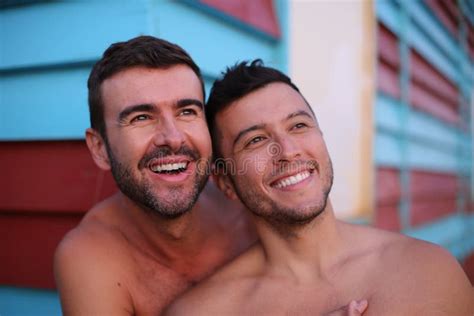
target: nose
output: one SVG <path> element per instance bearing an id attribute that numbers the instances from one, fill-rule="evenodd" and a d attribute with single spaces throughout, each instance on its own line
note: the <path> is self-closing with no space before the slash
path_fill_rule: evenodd
<path id="1" fill-rule="evenodd" d="M 271 154 L 272 154 L 276 163 L 280 162 L 285 161 L 289 162 L 300 156 L 300 148 L 298 144 L 293 140 L 288 137 L 279 137 L 276 141 L 271 144 L 269 149 Z"/>
<path id="2" fill-rule="evenodd" d="M 172 152 L 178 151 L 182 146 L 185 140 L 185 136 L 184 136 L 183 132 L 173 119 L 169 118 L 167 119 L 163 119 L 158 125 L 157 123 L 156 131 L 154 139 L 154 142 L 157 147 L 165 146 L 170 148 Z"/>

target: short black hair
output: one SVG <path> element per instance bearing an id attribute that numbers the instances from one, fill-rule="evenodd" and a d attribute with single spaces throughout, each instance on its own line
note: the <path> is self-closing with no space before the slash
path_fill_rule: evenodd
<path id="1" fill-rule="evenodd" d="M 219 132 L 217 129 L 215 119 L 217 114 L 229 106 L 233 102 L 258 89 L 262 88 L 271 83 L 280 82 L 286 84 L 295 90 L 300 93 L 299 89 L 293 83 L 290 78 L 280 71 L 276 69 L 264 66 L 262 59 L 257 59 L 251 62 L 244 61 L 227 68 L 220 78 L 215 81 L 213 85 L 205 108 L 206 118 L 211 136 L 214 156 L 214 159 L 223 158 L 218 144 Z"/>
<path id="2" fill-rule="evenodd" d="M 187 52 L 179 46 L 162 39 L 151 36 L 138 36 L 127 41 L 114 43 L 105 51 L 102 57 L 93 67 L 88 80 L 88 96 L 91 127 L 97 130 L 106 141 L 107 141 L 104 117 L 104 106 L 101 93 L 101 86 L 104 81 L 120 71 L 134 67 L 144 67 L 165 69 L 177 65 L 185 65 L 191 68 L 197 76 L 200 81 L 203 94 L 205 96 L 204 84 L 199 67 L 195 63 Z"/>

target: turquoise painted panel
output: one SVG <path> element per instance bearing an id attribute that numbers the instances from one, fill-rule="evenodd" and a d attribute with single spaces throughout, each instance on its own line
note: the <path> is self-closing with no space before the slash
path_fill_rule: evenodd
<path id="1" fill-rule="evenodd" d="M 410 15 L 413 19 L 424 31 L 428 36 L 437 46 L 443 50 L 445 54 L 449 57 L 451 61 L 456 62 L 460 59 L 461 48 L 458 43 L 456 43 L 454 39 L 447 30 L 441 23 L 430 11 L 421 1 L 406 1 L 407 9 Z"/>
<path id="2" fill-rule="evenodd" d="M 0 107 L 0 140 L 32 140 L 55 139 L 72 139 L 83 138 L 85 128 L 89 126 L 89 121 L 87 101 L 87 90 L 86 83 L 89 73 L 89 68 L 79 68 L 77 69 L 68 69 L 3 76 L 0 79 L 1 94 Z"/>
<path id="3" fill-rule="evenodd" d="M 379 20 L 383 22 L 383 24 L 387 26 L 392 32 L 396 34 L 400 34 L 400 16 L 399 7 L 392 1 L 383 0 L 381 1 L 375 1 L 376 10 L 376 14 Z"/>
<path id="4" fill-rule="evenodd" d="M 247 32 L 238 27 L 219 18 L 212 16 L 183 3 L 166 1 L 153 8 L 153 18 L 154 32 L 159 36 L 178 43 L 190 53 L 202 69 L 204 74 L 211 77 L 216 77 L 228 66 L 240 61 L 261 58 L 269 65 L 279 68 L 284 64 L 278 51 L 279 45 L 273 41 L 268 41 L 259 36 L 252 36 Z"/>
<path id="5" fill-rule="evenodd" d="M 438 49 L 436 45 L 431 42 L 424 34 L 422 30 L 413 23 L 411 23 L 408 31 L 407 38 L 409 45 L 413 47 L 426 58 L 429 62 L 449 79 L 456 84 L 460 82 L 460 78 L 459 71 L 450 59 L 449 59 Z"/>
<path id="6" fill-rule="evenodd" d="M 440 150 L 440 148 L 434 147 L 424 143 L 410 141 L 407 147 L 407 161 L 410 168 L 431 171 L 440 171 L 456 173 L 459 167 L 456 151 L 452 151 Z"/>
<path id="7" fill-rule="evenodd" d="M 19 288 L 0 286 L 0 316 L 58 316 L 62 315 L 58 294 L 54 291 Z"/>
<path id="8" fill-rule="evenodd" d="M 63 63 L 97 59 L 112 42 L 122 41 L 141 34 L 149 33 L 147 18 L 147 13 L 144 1 L 98 1 L 88 0 L 86 1 L 48 2 L 25 6 L 18 6 L 0 11 L 0 37 L 2 44 L 0 54 L 0 69 Z"/>
<path id="9" fill-rule="evenodd" d="M 388 129 L 394 132 L 400 132 L 403 124 L 402 120 L 402 116 L 401 109 L 403 105 L 398 101 L 392 98 L 381 93 L 379 93 L 376 98 L 375 117 L 377 127 L 381 128 Z"/>
<path id="10" fill-rule="evenodd" d="M 404 233 L 412 237 L 432 242 L 440 245 L 448 249 L 453 255 L 459 259 L 462 259 L 474 250 L 474 215 L 459 214 L 455 214 L 446 217 L 435 222 L 413 229 L 405 230 Z"/>
<path id="11" fill-rule="evenodd" d="M 458 130 L 443 123 L 439 120 L 424 113 L 412 110 L 410 114 L 407 118 L 407 131 L 409 135 L 409 138 L 414 138 L 421 142 L 425 142 L 429 145 L 439 150 L 448 150 L 455 151 L 459 145 Z"/>
<path id="12" fill-rule="evenodd" d="M 384 131 L 378 131 L 375 136 L 375 161 L 378 166 L 383 167 L 398 167 L 401 165 L 402 159 L 400 148 L 400 140 L 397 135 L 392 133 L 388 133 Z"/>

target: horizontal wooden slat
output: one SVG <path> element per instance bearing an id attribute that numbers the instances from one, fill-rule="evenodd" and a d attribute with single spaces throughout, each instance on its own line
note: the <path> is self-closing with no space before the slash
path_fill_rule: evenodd
<path id="1" fill-rule="evenodd" d="M 20 211 L 75 212 L 85 212 L 94 204 L 116 191 L 116 187 L 110 173 L 102 171 L 95 166 L 84 141 L 61 141 L 56 142 L 0 142 L 0 175 L 0 212 Z"/>
<path id="2" fill-rule="evenodd" d="M 58 213 L 42 214 L 37 212 L 33 213 L 8 213 L 0 212 L 0 230 L 2 233 L 0 240 L 0 248 L 2 252 L 0 263 L 0 284 L 39 288 L 55 288 L 53 273 L 53 256 L 56 248 L 60 241 L 67 232 L 77 225 L 83 214 L 62 214 Z M 62 198 L 58 194 L 55 198 Z"/>
<path id="3" fill-rule="evenodd" d="M 424 2 L 449 31 L 454 38 L 457 38 L 458 34 L 458 28 L 459 10 L 457 6 L 452 2 L 448 0 L 425 0 Z"/>
<path id="4" fill-rule="evenodd" d="M 419 54 L 415 50 L 410 50 L 410 63 L 411 79 L 420 85 L 430 89 L 431 93 L 441 97 L 451 105 L 455 105 L 457 108 L 457 104 L 459 101 L 459 95 L 457 87 L 445 77 Z"/>
<path id="5" fill-rule="evenodd" d="M 399 203 L 401 193 L 400 184 L 400 170 L 393 168 L 388 168 L 378 167 L 376 173 L 376 182 L 375 186 L 376 190 L 376 205 L 393 205 Z"/>
<path id="6" fill-rule="evenodd" d="M 399 75 L 396 69 L 393 68 L 387 64 L 382 60 L 380 60 L 377 69 L 377 86 L 378 90 L 383 92 L 399 100 L 401 94 L 400 91 L 400 86 Z"/>
<path id="7" fill-rule="evenodd" d="M 411 82 L 409 93 L 409 102 L 416 108 L 422 111 L 430 114 L 452 125 L 457 126 L 460 121 L 460 117 L 458 111 L 457 106 L 449 103 L 433 94 L 432 91 L 428 90 L 424 87 L 415 82 Z"/>
<path id="8" fill-rule="evenodd" d="M 398 205 L 391 205 L 387 206 L 377 206 L 375 212 L 374 221 L 374 225 L 379 228 L 394 231 L 400 231 L 401 228 Z"/>
<path id="9" fill-rule="evenodd" d="M 410 176 L 411 197 L 414 199 L 445 198 L 450 199 L 456 199 L 456 195 L 460 188 L 460 184 L 456 174 L 440 173 L 421 171 L 411 171 Z"/>
<path id="10" fill-rule="evenodd" d="M 456 212 L 457 201 L 454 199 L 443 199 L 445 198 L 438 199 L 434 197 L 420 200 L 412 200 L 410 206 L 410 223 L 412 226 L 416 226 L 430 222 L 438 219 L 442 217 Z"/>
<path id="11" fill-rule="evenodd" d="M 378 26 L 377 33 L 377 42 L 378 54 L 379 58 L 383 60 L 394 68 L 399 68 L 400 64 L 400 58 L 398 44 L 398 40 L 395 34 L 388 29 L 384 24 L 378 23 L 377 28 Z"/>

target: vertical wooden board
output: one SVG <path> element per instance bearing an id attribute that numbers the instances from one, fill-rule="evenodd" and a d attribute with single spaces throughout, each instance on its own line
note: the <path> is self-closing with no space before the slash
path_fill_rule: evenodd
<path id="1" fill-rule="evenodd" d="M 378 205 L 375 210 L 375 213 L 373 223 L 374 226 L 383 229 L 393 231 L 400 231 L 401 227 L 398 205 L 390 205 L 382 206 Z"/>

